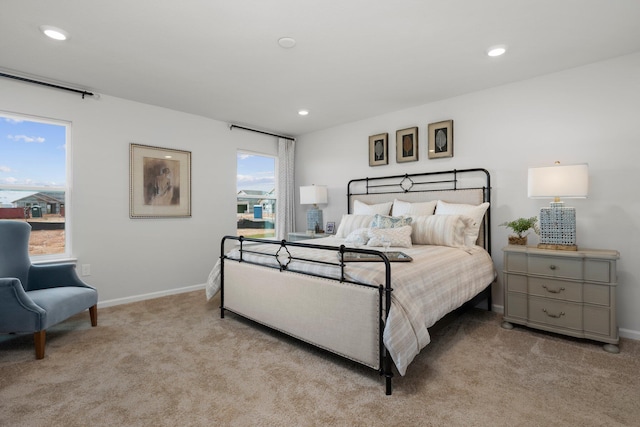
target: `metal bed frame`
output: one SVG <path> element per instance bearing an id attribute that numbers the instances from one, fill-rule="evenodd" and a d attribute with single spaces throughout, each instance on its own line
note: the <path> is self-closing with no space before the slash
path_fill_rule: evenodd
<path id="1" fill-rule="evenodd" d="M 390 261 L 383 251 L 341 246 L 339 247 L 295 242 L 279 241 L 232 236 L 224 236 L 221 242 L 221 299 L 220 312 L 221 318 L 225 318 L 225 311 L 230 311 L 242 317 L 246 317 L 225 306 L 225 282 L 224 263 L 229 261 L 252 264 L 278 270 L 282 272 L 288 271 L 371 288 L 377 288 L 379 293 L 378 314 L 380 325 L 378 337 L 379 355 L 379 374 L 385 378 L 385 395 L 392 395 L 392 361 L 383 343 L 384 324 L 391 308 L 391 297 L 392 291 Z M 483 201 L 490 201 L 490 175 L 486 169 L 470 169 L 410 174 L 351 180 L 348 184 L 348 212 L 351 213 L 353 201 L 361 196 L 418 193 L 429 193 L 436 194 L 441 191 L 481 190 L 483 194 Z M 346 279 L 345 269 L 350 265 L 345 259 L 346 252 L 373 255 L 385 264 L 385 283 L 377 286 Z M 298 261 L 335 266 L 339 271 L 339 278 L 329 277 L 296 270 L 290 267 L 291 261 Z M 337 252 L 336 262 L 330 262 L 292 256 L 289 247 L 309 248 Z M 255 242 L 279 247 L 272 256 L 274 260 L 271 266 L 244 258 L 246 254 L 258 254 L 265 256 L 265 252 L 257 252 L 251 249 Z M 482 186 L 461 186 L 459 182 L 460 175 L 475 173 L 484 174 Z M 490 253 L 490 209 L 486 211 L 481 236 L 484 248 Z M 239 248 L 239 258 L 235 259 L 227 256 L 224 246 L 230 241 L 236 241 Z M 281 331 L 295 338 L 332 352 L 342 357 L 353 359 L 329 348 L 325 348 L 303 338 Z M 485 293 L 489 312 L 491 308 L 491 284 L 477 295 L 473 300 Z M 269 327 L 277 329 L 256 319 L 250 319 Z"/>
<path id="2" fill-rule="evenodd" d="M 467 169 L 421 173 L 357 179 L 349 181 L 347 198 L 348 208 L 348 213 L 352 213 L 352 202 L 357 196 L 368 195 L 373 195 L 419 193 L 433 193 L 445 191 L 472 190 L 483 190 L 483 202 L 491 202 L 491 189 L 490 174 L 486 169 L 480 168 Z M 483 233 L 483 246 L 491 255 L 490 213 L 491 209 L 487 209 L 482 229 Z M 461 175 L 474 174 L 483 175 L 481 185 L 461 186 L 460 179 Z"/>
<path id="3" fill-rule="evenodd" d="M 337 266 L 340 270 L 340 283 L 348 283 L 369 288 L 377 288 L 379 292 L 379 308 L 378 317 L 380 321 L 380 330 L 378 338 L 378 343 L 380 352 L 379 373 L 385 376 L 386 394 L 391 395 L 392 361 L 386 353 L 383 341 L 383 327 L 387 317 L 383 317 L 383 305 L 384 313 L 388 313 L 391 307 L 391 278 L 390 261 L 384 253 L 379 251 L 357 248 L 348 248 L 342 245 L 338 248 L 331 246 L 282 241 L 281 242 L 233 236 L 225 236 L 222 240 L 220 253 L 224 253 L 225 243 L 229 240 L 238 240 L 240 247 L 240 258 L 237 260 L 229 258 L 225 255 L 221 257 L 221 318 L 224 318 L 225 310 L 234 312 L 224 306 L 224 261 L 228 260 L 247 263 L 280 270 L 287 271 L 334 280 L 336 279 L 288 268 L 288 266 L 293 260 Z M 385 264 L 385 283 L 377 286 L 346 279 L 345 270 L 347 264 L 344 259 L 346 252 L 374 255 Z M 281 247 L 273 256 L 278 266 L 271 266 L 244 259 L 244 254 L 257 253 L 263 256 L 269 256 L 262 252 L 257 252 L 244 248 L 245 242 L 250 242 L 272 245 Z M 325 250 L 339 253 L 339 260 L 334 263 L 292 256 L 287 247 L 299 247 Z M 299 337 L 295 338 L 314 344 Z"/>

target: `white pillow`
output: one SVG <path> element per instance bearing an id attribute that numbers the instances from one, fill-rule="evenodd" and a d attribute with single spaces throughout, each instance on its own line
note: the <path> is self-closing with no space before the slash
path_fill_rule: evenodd
<path id="1" fill-rule="evenodd" d="M 409 248 L 412 247 L 411 238 L 412 227 L 408 225 L 402 227 L 382 229 L 369 229 L 368 235 L 369 239 L 367 246 L 374 247 L 383 247 L 383 240 L 386 239 L 390 242 L 389 246 L 398 247 L 405 247 Z"/>
<path id="2" fill-rule="evenodd" d="M 369 233 L 369 228 L 360 228 L 351 232 L 345 239 L 345 243 L 355 243 L 359 241 L 361 245 L 366 245 L 369 240 L 368 231 Z"/>
<path id="3" fill-rule="evenodd" d="M 364 215 L 362 214 L 373 215 L 378 214 L 385 215 L 389 215 L 392 206 L 392 202 L 389 202 L 369 205 L 358 200 L 354 200 L 353 209 L 353 214 L 358 215 Z"/>
<path id="4" fill-rule="evenodd" d="M 345 214 L 343 215 L 336 233 L 336 238 L 346 238 L 349 234 L 355 230 L 362 228 L 368 228 L 370 225 L 374 217 L 373 215 L 355 215 Z"/>
<path id="5" fill-rule="evenodd" d="M 461 215 L 432 215 L 428 216 L 413 216 L 411 240 L 413 244 L 426 245 L 434 245 L 456 247 L 460 247 L 465 246 L 465 232 L 470 225 L 473 224 L 473 220 L 469 217 Z"/>
<path id="6" fill-rule="evenodd" d="M 435 212 L 436 215 L 464 215 L 473 219 L 474 223 L 467 228 L 465 236 L 465 246 L 475 246 L 478 237 L 480 226 L 486 211 L 489 207 L 489 203 L 485 202 L 479 205 L 448 203 L 441 200 L 438 200 Z"/>
<path id="7" fill-rule="evenodd" d="M 393 203 L 392 216 L 413 215 L 424 216 L 429 215 L 433 215 L 438 200 L 431 201 L 411 203 L 395 199 Z"/>

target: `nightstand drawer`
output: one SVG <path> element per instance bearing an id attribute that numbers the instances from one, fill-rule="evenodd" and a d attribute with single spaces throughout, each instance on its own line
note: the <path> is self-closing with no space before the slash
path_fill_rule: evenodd
<path id="1" fill-rule="evenodd" d="M 511 318 L 517 318 L 522 320 L 526 320 L 528 316 L 528 302 L 526 294 L 512 293 L 508 293 L 507 296 L 505 316 Z"/>
<path id="2" fill-rule="evenodd" d="M 602 335 L 606 337 L 612 336 L 612 335 L 617 337 L 617 331 L 613 330 L 611 326 L 611 313 L 609 309 L 602 307 L 585 306 L 584 311 L 584 331 L 587 333 L 593 333 Z"/>
<path id="3" fill-rule="evenodd" d="M 577 330 L 582 330 L 582 306 L 578 304 L 547 299 L 542 298 L 530 297 L 529 302 L 529 321 L 565 328 Z"/>
<path id="4" fill-rule="evenodd" d="M 527 265 L 527 254 L 523 253 L 507 253 L 505 256 L 505 270 L 512 272 L 527 273 L 528 268 Z"/>
<path id="5" fill-rule="evenodd" d="M 591 284 L 587 283 L 588 284 L 584 284 L 584 294 L 583 299 L 585 303 L 600 305 L 608 307 L 612 306 L 611 305 L 611 295 L 612 291 L 610 286 L 602 285 Z"/>
<path id="6" fill-rule="evenodd" d="M 612 265 L 609 261 L 593 260 L 585 260 L 585 280 L 589 281 L 593 281 L 605 283 L 614 282 L 616 277 L 612 277 L 611 270 Z"/>
<path id="7" fill-rule="evenodd" d="M 581 279 L 582 277 L 582 259 L 576 258 L 566 258 L 539 256 L 534 256 L 532 255 L 528 257 L 528 273 L 531 274 L 548 276 L 556 278 Z"/>
<path id="8" fill-rule="evenodd" d="M 505 279 L 506 283 L 505 284 L 507 292 L 514 292 L 527 293 L 528 290 L 527 285 L 527 276 L 520 275 L 514 274 L 505 274 Z"/>
<path id="9" fill-rule="evenodd" d="M 530 295 L 531 295 L 560 300 L 578 302 L 582 302 L 583 298 L 582 293 L 582 283 L 557 280 L 535 277 L 530 277 L 528 282 L 529 284 L 528 290 Z"/>

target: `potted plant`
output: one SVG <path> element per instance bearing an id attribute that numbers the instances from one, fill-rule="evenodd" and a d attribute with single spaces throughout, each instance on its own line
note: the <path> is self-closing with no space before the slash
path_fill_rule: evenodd
<path id="1" fill-rule="evenodd" d="M 504 226 L 511 229 L 516 234 L 508 236 L 509 244 L 518 245 L 526 245 L 528 233 L 524 234 L 526 232 L 531 229 L 537 234 L 539 233 L 536 216 L 528 218 L 518 218 L 518 219 L 500 224 L 500 226 Z"/>

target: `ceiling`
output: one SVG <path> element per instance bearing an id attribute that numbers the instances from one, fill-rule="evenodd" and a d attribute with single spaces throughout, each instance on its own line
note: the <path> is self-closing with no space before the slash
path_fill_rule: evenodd
<path id="1" fill-rule="evenodd" d="M 640 51 L 640 0 L 358 0 L 63 0 L 3 0 L 0 15 L 0 70 L 30 76 L 114 96 L 282 134 L 294 136 L 483 89 Z M 71 37 L 63 42 L 46 39 L 38 28 L 46 24 L 64 29 Z M 508 45 L 508 53 L 495 59 L 486 56 L 487 47 L 498 44 Z M 295 47 L 286 50 L 277 44 L 281 36 L 296 39 Z M 296 112 L 307 108 L 309 115 L 301 118 Z"/>

